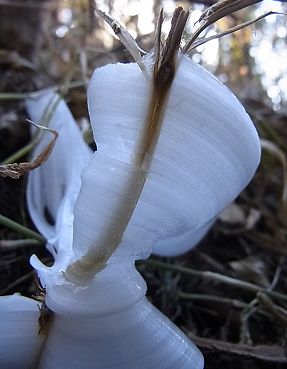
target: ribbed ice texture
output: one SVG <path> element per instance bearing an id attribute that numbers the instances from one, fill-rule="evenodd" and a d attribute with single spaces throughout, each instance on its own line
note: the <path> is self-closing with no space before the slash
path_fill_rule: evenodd
<path id="1" fill-rule="evenodd" d="M 40 351 L 43 342 L 42 337 L 38 335 L 39 325 L 38 327 L 39 309 L 38 304 L 36 301 L 17 295 L 10 296 L 0 296 L 0 368 L 7 369 L 30 369 L 34 367 Z"/>
<path id="2" fill-rule="evenodd" d="M 113 314 L 82 316 L 58 316 L 47 342 L 45 351 L 40 365 L 41 369 L 49 369 L 62 368 L 77 369 L 81 368 L 90 369 L 203 369 L 203 357 L 199 351 L 178 328 L 144 298 L 126 309 L 117 311 Z"/>
<path id="3" fill-rule="evenodd" d="M 127 260 L 127 265 L 122 263 L 110 264 L 93 279 L 88 282 L 84 287 L 78 287 L 71 283 L 59 283 L 53 286 L 48 286 L 46 298 L 46 303 L 55 313 L 53 322 L 40 360 L 39 369 L 54 369 L 58 368 L 83 369 L 203 369 L 203 358 L 201 353 L 187 337 L 168 319 L 149 302 L 145 296 L 146 285 L 143 279 L 136 270 L 133 262 Z"/>
<path id="4" fill-rule="evenodd" d="M 230 91 L 208 72 L 186 57 L 180 55 L 179 67 L 171 89 L 169 98 L 165 108 L 161 134 L 154 155 L 146 183 L 130 222 L 125 233 L 118 253 L 122 253 L 125 248 L 129 249 L 128 253 L 135 253 L 133 248 L 153 245 L 155 253 L 167 255 L 167 248 L 173 254 L 179 254 L 186 250 L 202 237 L 217 214 L 235 198 L 250 181 L 258 165 L 260 157 L 260 147 L 257 134 L 249 117 L 240 103 Z M 106 156 L 131 165 L 146 118 L 150 91 L 150 83 L 135 64 L 117 64 L 106 66 L 95 71 L 89 88 L 88 97 L 89 112 L 101 158 L 99 162 Z M 96 209 L 102 198 L 112 198 L 110 185 L 105 188 L 104 180 L 99 172 L 96 179 L 104 186 L 100 191 L 97 187 L 89 203 Z M 102 207 L 90 222 L 94 234 L 101 233 L 101 216 L 108 218 L 115 216 Z M 75 238 L 74 248 L 81 252 L 90 248 L 91 242 L 82 230 Z M 115 172 L 113 178 L 109 177 L 108 182 L 117 186 L 119 179 Z M 122 198 L 119 192 L 111 201 L 120 202 Z M 89 175 L 83 177 L 84 184 L 89 182 Z M 97 167 L 97 154 L 93 162 Z M 86 196 L 83 191 L 80 202 Z"/>
<path id="5" fill-rule="evenodd" d="M 83 184 L 75 208 L 75 215 L 79 217 L 79 221 L 75 221 L 74 232 L 74 250 L 79 257 L 88 249 L 97 249 L 99 253 L 104 255 L 107 248 L 116 241 L 121 232 L 123 220 L 128 218 L 128 213 L 133 204 L 137 189 L 142 179 L 142 175 L 141 171 L 130 165 L 116 159 L 104 156 L 99 152 L 94 156 L 89 165 L 83 172 L 82 179 Z M 148 225 L 142 223 L 136 226 L 136 233 L 130 241 L 130 247 L 126 253 L 122 254 L 122 259 L 126 264 L 131 258 L 134 262 L 135 258 L 146 257 L 150 254 L 155 235 L 151 232 L 149 232 Z M 145 241 L 144 243 L 139 242 L 139 234 L 143 234 Z"/>

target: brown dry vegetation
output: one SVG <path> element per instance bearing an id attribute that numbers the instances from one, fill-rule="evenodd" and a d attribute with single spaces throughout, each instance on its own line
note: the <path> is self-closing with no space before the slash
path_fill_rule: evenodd
<path id="1" fill-rule="evenodd" d="M 167 259 L 153 258 L 145 262 L 139 262 L 137 266 L 149 284 L 148 294 L 153 303 L 182 328 L 203 351 L 206 361 L 206 369 L 228 367 L 233 369 L 286 368 L 287 292 L 286 197 L 286 162 L 287 118 L 286 101 L 281 100 L 281 109 L 275 112 L 263 89 L 258 75 L 253 74 L 254 61 L 249 54 L 250 30 L 244 30 L 229 37 L 229 64 L 224 63 L 224 53 L 221 48 L 216 73 L 227 75 L 229 85 L 237 93 L 253 119 L 260 135 L 274 145 L 273 150 L 264 150 L 261 164 L 254 179 L 229 210 L 220 216 L 212 230 L 196 249 L 179 258 Z M 26 117 L 22 102 L 27 93 L 55 85 L 65 97 L 75 117 L 80 120 L 87 117 L 86 102 L 86 81 L 94 68 L 112 61 L 127 61 L 131 58 L 116 39 L 107 47 L 103 41 L 102 22 L 95 17 L 91 1 L 21 1 L 22 5 L 15 1 L 0 2 L 0 91 L 6 94 L 0 94 L 0 161 L 3 162 L 12 155 L 30 142 L 29 127 L 23 123 Z M 0 293 L 8 294 L 19 292 L 30 297 L 37 292 L 34 273 L 29 265 L 29 258 L 34 252 L 49 264 L 52 260 L 41 242 L 33 240 L 23 242 L 23 235 L 0 224 Z M 6 216 L 29 228 L 34 229 L 26 209 L 25 198 L 26 178 L 16 180 L 0 177 L 0 215 Z M 54 31 L 62 25 L 56 16 L 63 5 L 71 8 L 73 23 L 64 37 L 57 37 Z M 248 18 L 248 11 L 244 10 L 225 20 L 229 27 Z M 152 35 L 139 35 L 137 40 L 143 48 L 149 49 L 153 41 Z M 30 157 L 28 151 L 17 161 L 24 161 Z M 154 10 L 157 15 L 161 2 L 155 2 Z M 129 17 L 128 22 L 137 22 L 136 17 Z M 209 4 L 215 2 L 197 1 Z"/>

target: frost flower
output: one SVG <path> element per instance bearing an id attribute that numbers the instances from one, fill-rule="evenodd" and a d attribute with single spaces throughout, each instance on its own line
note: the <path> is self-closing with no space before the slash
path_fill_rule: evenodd
<path id="1" fill-rule="evenodd" d="M 7 323 L 12 339 L 7 342 L 0 342 L 10 354 L 0 358 L 0 367 L 30 368 L 32 358 L 36 368 L 47 369 L 63 368 L 82 369 L 203 369 L 203 359 L 201 353 L 183 333 L 150 303 L 145 296 L 146 284 L 135 268 L 135 260 L 148 257 L 151 252 L 163 255 L 181 254 L 198 241 L 208 229 L 219 212 L 237 196 L 252 178 L 260 160 L 260 147 L 257 134 L 249 117 L 235 96 L 211 74 L 178 51 L 181 35 L 188 15 L 179 9 L 173 19 L 172 30 L 163 47 L 160 42 L 156 48 L 139 63 L 106 65 L 93 73 L 88 92 L 88 108 L 98 150 L 92 157 L 83 142 L 66 106 L 61 101 L 52 119 L 52 127 L 60 131 L 60 139 L 50 160 L 30 175 L 28 190 L 29 209 L 36 226 L 48 239 L 48 246 L 55 259 L 55 264 L 48 269 L 34 256 L 31 261 L 38 273 L 42 284 L 46 289 L 46 305 L 54 313 L 45 338 L 35 336 L 35 303 L 28 304 L 31 329 L 18 330 L 17 314 L 11 314 Z M 37 121 L 37 114 L 42 114 L 47 96 L 35 102 L 27 101 L 32 120 Z M 15 365 L 15 354 L 23 348 L 16 345 L 22 338 L 30 351 L 29 357 Z M 55 224 L 48 224 L 45 215 L 47 208 Z M 19 313 L 25 310 L 26 301 L 16 306 Z M 7 304 L 4 310 L 11 311 Z M 79 176 L 82 170 L 82 183 Z"/>

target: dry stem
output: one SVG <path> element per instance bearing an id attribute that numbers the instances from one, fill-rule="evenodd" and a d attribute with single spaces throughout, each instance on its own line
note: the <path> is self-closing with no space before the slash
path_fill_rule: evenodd
<path id="1" fill-rule="evenodd" d="M 199 20 L 200 22 L 204 20 L 204 23 L 193 35 L 190 40 L 183 49 L 184 53 L 188 52 L 196 40 L 203 31 L 208 27 L 224 17 L 242 9 L 251 5 L 261 2 L 263 0 L 222 0 L 208 8 L 203 14 Z"/>
<path id="2" fill-rule="evenodd" d="M 180 7 L 176 9 L 172 21 L 171 29 L 167 39 L 163 47 L 158 43 L 159 48 L 154 65 L 151 98 L 148 110 L 145 127 L 141 139 L 134 156 L 136 158 L 133 163 L 135 169 L 135 173 L 138 177 L 137 189 L 126 188 L 127 193 L 134 193 L 134 199 L 127 205 L 125 196 L 123 196 L 123 203 L 119 205 L 119 213 L 124 215 L 121 219 L 121 224 L 115 224 L 111 219 L 110 229 L 112 234 L 116 228 L 120 230 L 116 235 L 115 239 L 110 242 L 110 235 L 107 233 L 107 240 L 103 240 L 94 250 L 90 250 L 78 260 L 67 268 L 65 274 L 67 279 L 76 283 L 83 282 L 87 279 L 91 278 L 105 267 L 108 260 L 120 244 L 124 233 L 132 216 L 134 210 L 137 204 L 146 181 L 148 171 L 152 160 L 153 152 L 157 142 L 163 117 L 163 107 L 168 97 L 168 93 L 175 74 L 176 64 L 176 59 L 180 44 L 181 37 L 189 14 Z M 156 38 L 160 41 L 160 34 L 156 34 Z"/>

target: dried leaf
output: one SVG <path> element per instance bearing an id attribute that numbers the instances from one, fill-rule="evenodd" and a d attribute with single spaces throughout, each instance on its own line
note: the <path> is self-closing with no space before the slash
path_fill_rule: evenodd
<path id="1" fill-rule="evenodd" d="M 19 179 L 23 175 L 37 168 L 47 161 L 51 153 L 56 142 L 58 136 L 58 132 L 52 129 L 38 125 L 33 122 L 29 120 L 28 121 L 32 124 L 38 128 L 44 130 L 46 130 L 52 133 L 54 137 L 51 141 L 39 155 L 32 162 L 16 163 L 8 164 L 4 165 L 0 165 L 0 176 L 5 177 L 9 177 L 13 179 Z"/>

